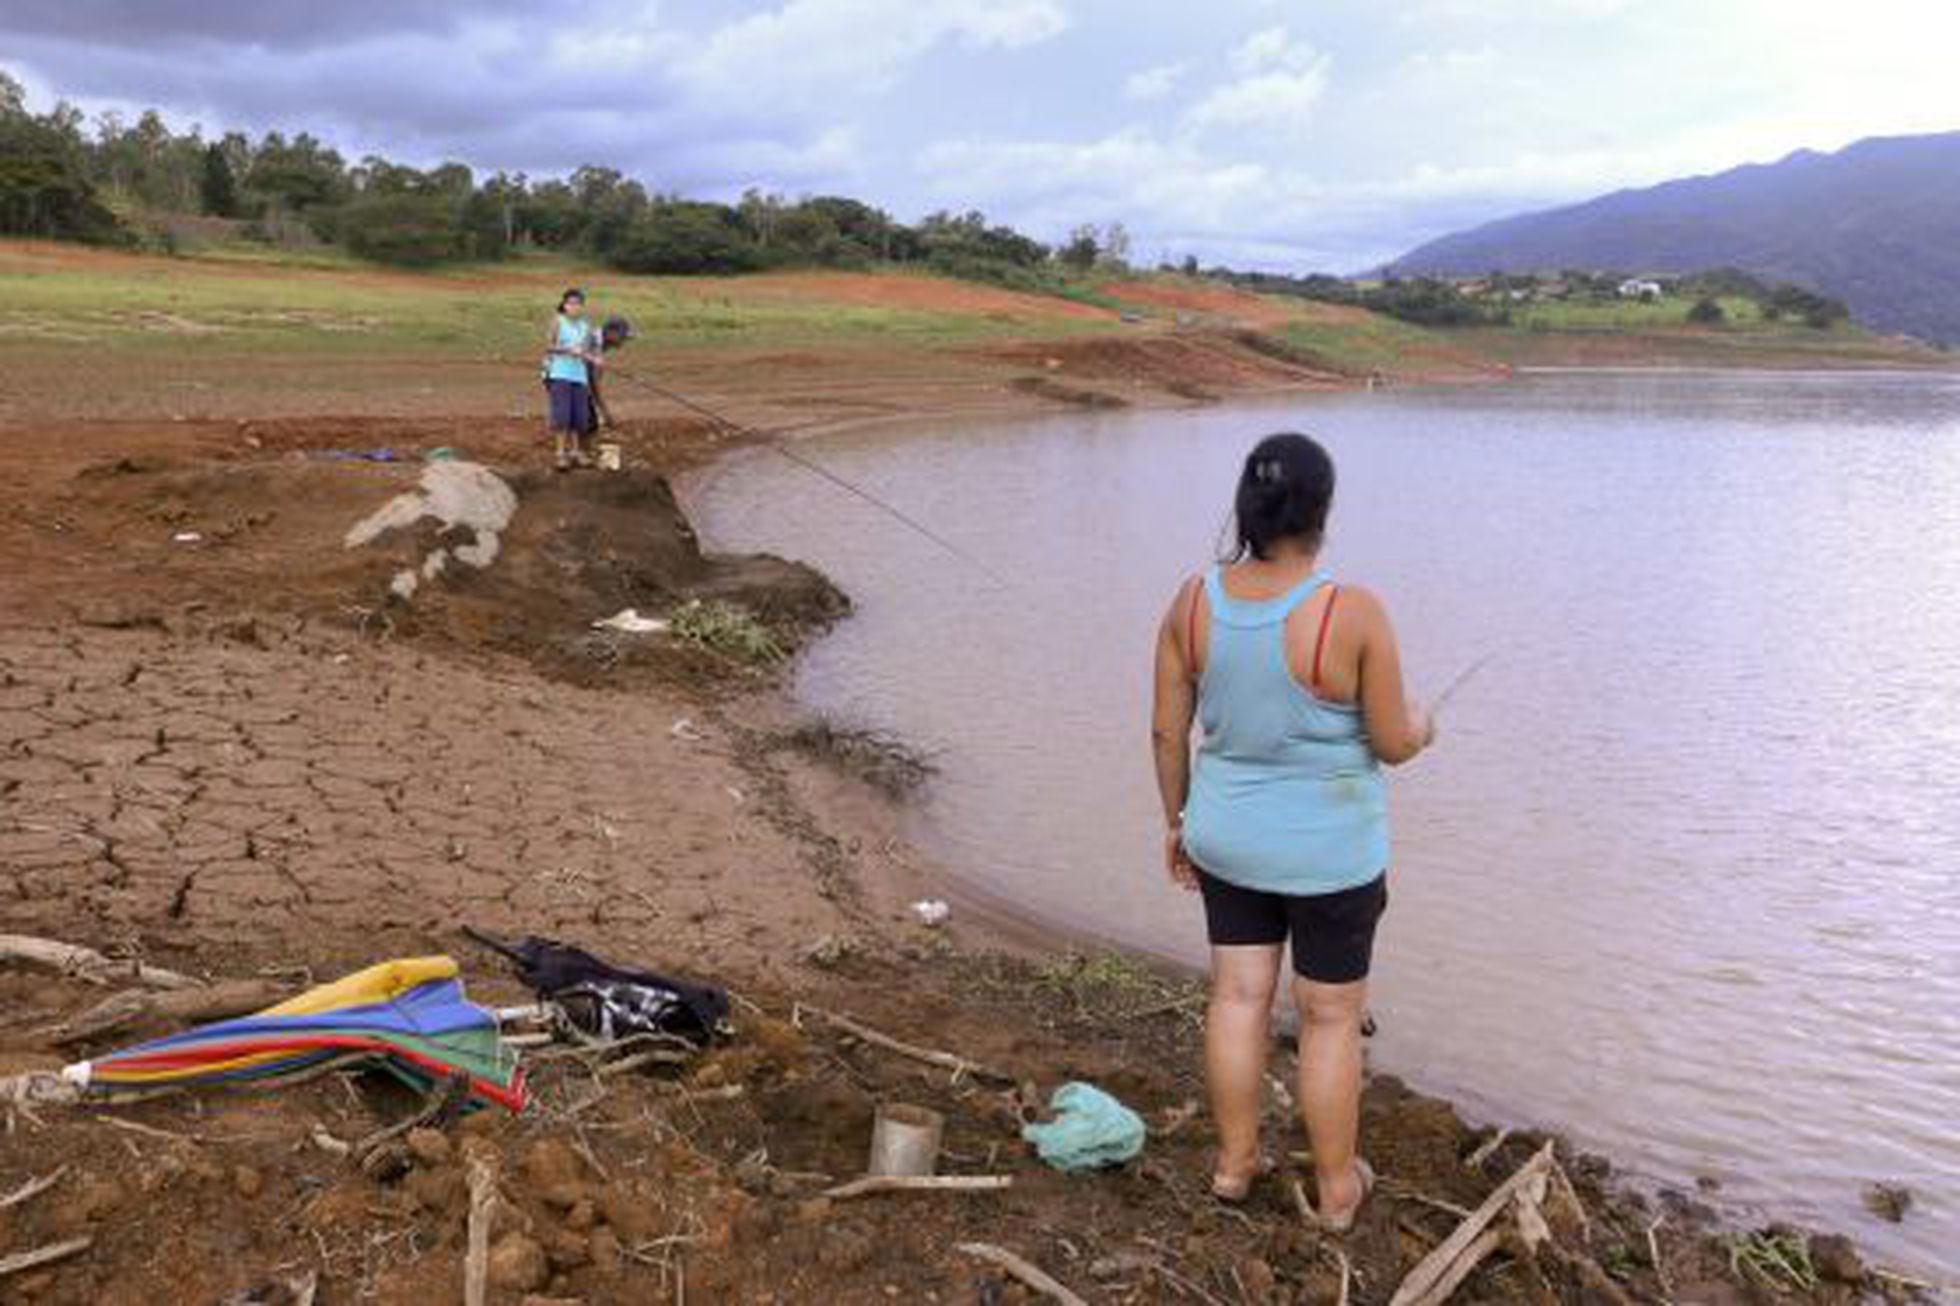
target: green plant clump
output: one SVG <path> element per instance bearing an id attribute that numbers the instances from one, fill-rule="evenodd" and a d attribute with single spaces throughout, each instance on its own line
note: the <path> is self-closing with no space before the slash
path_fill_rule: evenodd
<path id="1" fill-rule="evenodd" d="M 1774 1291 L 1794 1290 L 1809 1291 L 1818 1287 L 1819 1279 L 1811 1261 L 1807 1240 L 1798 1234 L 1774 1231 L 1762 1231 L 1735 1235 L 1729 1241 L 1732 1272 Z"/>
<path id="2" fill-rule="evenodd" d="M 671 630 L 677 638 L 717 654 L 751 666 L 768 666 L 782 661 L 787 655 L 782 643 L 770 628 L 738 605 L 718 600 L 708 601 L 694 599 L 682 604 L 671 616 Z"/>

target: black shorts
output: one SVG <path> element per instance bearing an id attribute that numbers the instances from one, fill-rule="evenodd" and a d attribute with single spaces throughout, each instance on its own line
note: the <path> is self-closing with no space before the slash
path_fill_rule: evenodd
<path id="1" fill-rule="evenodd" d="M 1361 886 L 1323 895 L 1294 896 L 1254 890 L 1226 882 L 1198 868 L 1199 881 L 1207 919 L 1209 942 L 1214 946 L 1269 946 L 1291 941 L 1293 969 L 1302 978 L 1321 983 L 1352 983 L 1369 975 L 1376 928 L 1388 902 L 1386 873 Z"/>

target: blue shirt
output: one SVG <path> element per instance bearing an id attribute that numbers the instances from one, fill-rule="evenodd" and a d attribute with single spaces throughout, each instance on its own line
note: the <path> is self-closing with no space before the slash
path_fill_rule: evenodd
<path id="1" fill-rule="evenodd" d="M 587 348 L 592 332 L 591 324 L 583 318 L 574 319 L 561 314 L 556 319 L 555 346 L 560 349 L 581 350 Z M 583 358 L 554 353 L 548 356 L 545 371 L 546 379 L 567 381 L 583 385 L 589 383 L 588 368 Z"/>
<path id="2" fill-rule="evenodd" d="M 1211 624 L 1197 698 L 1202 732 L 1184 818 L 1184 846 L 1195 863 L 1222 880 L 1254 890 L 1298 896 L 1325 894 L 1365 885 L 1387 870 L 1389 851 L 1385 778 L 1366 737 L 1360 707 L 1321 698 L 1297 681 L 1285 653 L 1287 617 L 1330 580 L 1319 572 L 1277 599 L 1260 602 L 1231 598 L 1214 569 L 1205 581 Z"/>

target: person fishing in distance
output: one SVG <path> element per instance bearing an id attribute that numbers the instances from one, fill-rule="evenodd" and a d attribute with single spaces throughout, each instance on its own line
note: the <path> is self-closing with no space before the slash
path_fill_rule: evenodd
<path id="1" fill-rule="evenodd" d="M 543 372 L 547 398 L 547 428 L 554 442 L 555 467 L 561 472 L 592 463 L 584 447 L 593 419 L 591 388 L 591 361 L 599 354 L 597 336 L 585 314 L 586 305 L 583 290 L 569 287 L 561 296 L 548 339 Z"/>
<path id="2" fill-rule="evenodd" d="M 635 332 L 631 322 L 622 315 L 607 316 L 596 332 L 597 348 L 587 355 L 588 420 L 582 434 L 589 439 L 603 429 L 615 425 L 615 420 L 605 398 L 602 382 L 606 366 L 612 354 L 633 339 Z"/>
<path id="3" fill-rule="evenodd" d="M 1207 1080 L 1220 1144 L 1211 1187 L 1219 1200 L 1241 1202 L 1266 1167 L 1258 1137 L 1270 1022 L 1284 947 L 1291 942 L 1292 998 L 1299 1013 L 1299 1103 L 1311 1145 L 1319 1222 L 1336 1233 L 1350 1228 L 1374 1181 L 1357 1149 L 1362 1031 L 1375 932 L 1388 903 L 1389 830 L 1383 765 L 1406 763 L 1434 742 L 1434 718 L 1406 695 L 1396 637 L 1381 599 L 1365 588 L 1336 582 L 1319 563 L 1336 476 L 1330 455 L 1308 436 L 1286 432 L 1262 439 L 1245 460 L 1235 496 L 1236 547 L 1227 560 L 1179 588 L 1157 637 L 1152 731 L 1156 772 L 1166 821 L 1165 866 L 1173 882 L 1202 896 L 1213 963 L 1205 1042 Z M 1193 763 L 1193 722 L 1202 732 Z"/>

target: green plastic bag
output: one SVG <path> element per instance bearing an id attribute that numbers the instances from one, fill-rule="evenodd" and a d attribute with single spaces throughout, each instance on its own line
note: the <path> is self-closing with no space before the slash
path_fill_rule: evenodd
<path id="1" fill-rule="evenodd" d="M 1051 1121 L 1024 1125 L 1021 1137 L 1034 1145 L 1043 1161 L 1064 1173 L 1077 1174 L 1127 1162 L 1142 1153 L 1146 1131 L 1143 1120 L 1114 1097 L 1088 1083 L 1071 1082 L 1056 1090 L 1049 1102 L 1057 1117 Z"/>

